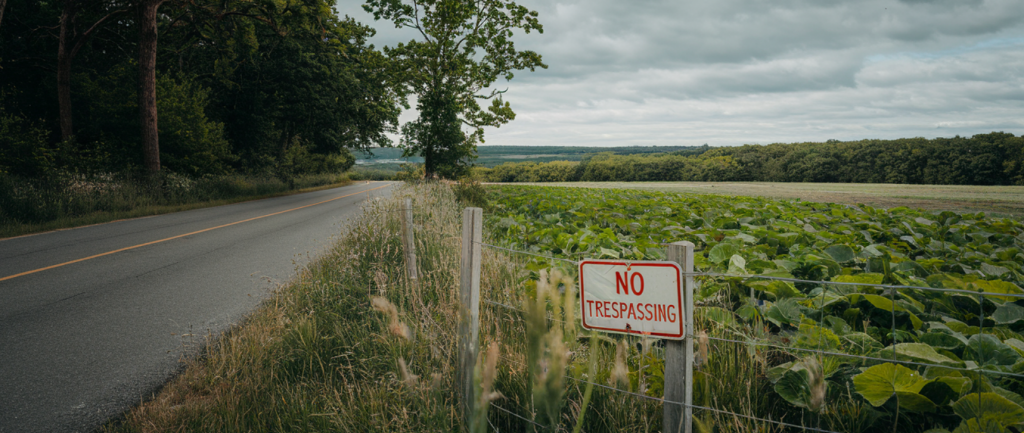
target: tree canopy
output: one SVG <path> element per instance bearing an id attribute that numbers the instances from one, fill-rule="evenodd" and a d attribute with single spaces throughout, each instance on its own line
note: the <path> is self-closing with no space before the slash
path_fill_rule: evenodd
<path id="1" fill-rule="evenodd" d="M 327 0 L 176 1 L 157 2 L 155 20 L 159 43 L 154 45 L 153 83 L 160 166 L 171 171 L 197 175 L 237 172 L 288 175 L 304 170 L 334 170 L 352 165 L 350 150 L 391 144 L 387 134 L 397 132 L 403 89 L 390 59 L 366 41 L 375 30 L 337 14 Z M 39 177 L 60 171 L 134 172 L 144 168 L 143 145 L 147 123 L 139 121 L 148 100 L 140 97 L 140 83 L 147 80 L 140 55 L 145 45 L 139 36 L 142 0 L 62 0 L 56 1 L 8 0 L 0 34 L 0 130 L 11 132 L 0 136 L 0 172 Z"/>
<path id="2" fill-rule="evenodd" d="M 391 20 L 396 27 L 417 30 L 419 38 L 387 48 L 383 51 L 400 66 L 407 89 L 418 97 L 419 118 L 403 128 L 404 138 L 402 143 L 408 156 L 423 155 L 426 176 L 437 174 L 452 178 L 464 172 L 474 153 L 476 143 L 483 142 L 483 126 L 498 127 L 514 119 L 515 114 L 503 96 L 504 91 L 490 88 L 499 77 L 510 81 L 517 70 L 546 68 L 539 53 L 516 49 L 513 39 L 515 30 L 544 32 L 536 13 L 509 0 L 367 0 L 363 7 L 377 19 Z M 483 100 L 491 100 L 485 109 L 479 103 Z M 469 127 L 469 134 L 462 131 L 463 126 Z"/>

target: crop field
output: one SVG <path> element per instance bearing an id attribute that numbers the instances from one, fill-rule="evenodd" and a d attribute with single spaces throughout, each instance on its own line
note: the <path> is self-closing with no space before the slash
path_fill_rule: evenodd
<path id="1" fill-rule="evenodd" d="M 710 184 L 645 184 L 642 190 L 513 186 L 490 186 L 486 228 L 507 248 L 565 259 L 606 258 L 665 260 L 665 243 L 686 240 L 696 244 L 695 267 L 701 273 L 696 290 L 698 357 L 694 404 L 741 415 L 732 418 L 711 412 L 695 411 L 700 427 L 717 431 L 790 429 L 775 423 L 743 424 L 747 416 L 834 431 L 967 432 L 1024 430 L 1024 267 L 1024 226 L 1016 220 L 989 216 L 982 212 L 960 213 L 822 203 L 753 197 L 683 194 L 659 191 L 670 188 L 712 188 Z M 939 200 L 954 193 L 964 200 L 1019 201 L 1021 188 L 862 186 L 851 192 L 842 185 L 826 185 L 828 194 L 876 195 L 887 200 L 913 195 L 917 200 Z M 639 391 L 659 398 L 661 372 L 656 368 L 629 373 L 648 385 Z M 733 193 L 772 188 L 771 184 L 716 184 Z M 784 194 L 822 193 L 822 185 L 789 185 Z M 551 265 L 552 261 L 534 257 L 533 270 Z M 629 360 L 646 355 L 631 350 Z"/>
<path id="2" fill-rule="evenodd" d="M 732 196 L 749 196 L 800 200 L 825 203 L 864 204 L 878 208 L 904 207 L 931 210 L 962 212 L 984 212 L 1017 218 L 1024 217 L 1024 186 L 909 185 L 883 184 L 743 182 L 575 182 L 565 183 L 532 184 L 539 185 L 596 188 L 632 189 L 682 193 L 707 194 L 718 194 Z"/>

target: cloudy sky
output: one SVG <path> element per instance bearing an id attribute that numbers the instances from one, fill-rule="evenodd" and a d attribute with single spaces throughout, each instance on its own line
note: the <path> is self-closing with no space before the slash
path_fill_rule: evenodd
<path id="1" fill-rule="evenodd" d="M 537 11 L 545 33 L 520 34 L 515 46 L 540 52 L 549 69 L 518 73 L 511 82 L 497 81 L 518 116 L 510 125 L 486 129 L 486 145 L 733 145 L 780 142 L 965 136 L 994 131 L 1024 134 L 1024 0 L 720 0 L 714 1 L 524 0 L 519 3 Z M 391 45 L 415 37 L 363 12 L 357 1 L 339 3 L 338 10 L 378 29 L 375 45 Z"/>

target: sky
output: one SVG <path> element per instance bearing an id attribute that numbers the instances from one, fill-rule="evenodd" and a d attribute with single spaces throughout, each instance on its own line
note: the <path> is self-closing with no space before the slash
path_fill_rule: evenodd
<path id="1" fill-rule="evenodd" d="M 516 34 L 516 48 L 537 51 L 550 68 L 518 72 L 512 81 L 498 80 L 493 87 L 508 90 L 505 95 L 518 117 L 500 128 L 485 128 L 486 145 L 668 146 L 765 144 L 785 142 L 967 136 L 995 131 L 1024 135 L 1024 0 L 718 0 L 714 1 L 606 0 L 526 1 L 518 3 L 538 12 L 544 33 Z M 355 1 L 338 3 L 338 11 L 378 30 L 371 42 L 380 47 L 414 39 L 416 34 L 384 21 L 376 21 Z M 415 120 L 415 111 L 403 113 L 402 121 Z"/>

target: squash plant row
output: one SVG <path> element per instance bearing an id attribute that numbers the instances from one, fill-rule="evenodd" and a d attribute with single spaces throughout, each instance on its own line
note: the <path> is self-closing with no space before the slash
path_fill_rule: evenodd
<path id="1" fill-rule="evenodd" d="M 509 186 L 490 188 L 490 208 L 485 227 L 512 248 L 576 260 L 584 258 L 665 259 L 665 243 L 686 240 L 696 243 L 696 270 L 723 274 L 727 276 L 701 279 L 696 298 L 700 312 L 740 339 L 785 346 L 780 362 L 765 373 L 775 392 L 795 409 L 816 412 L 825 407 L 816 378 L 824 376 L 828 399 L 853 397 L 870 406 L 883 419 L 913 419 L 911 431 L 1024 431 L 1024 269 L 1024 225 L 1017 221 L 978 214 L 934 213 L 903 208 L 875 209 L 870 207 L 741 197 L 679 194 L 628 190 Z M 756 277 L 777 277 L 816 281 L 804 284 Z M 892 288 L 883 285 L 911 286 L 923 288 Z M 752 331 L 768 327 L 768 335 Z"/>

